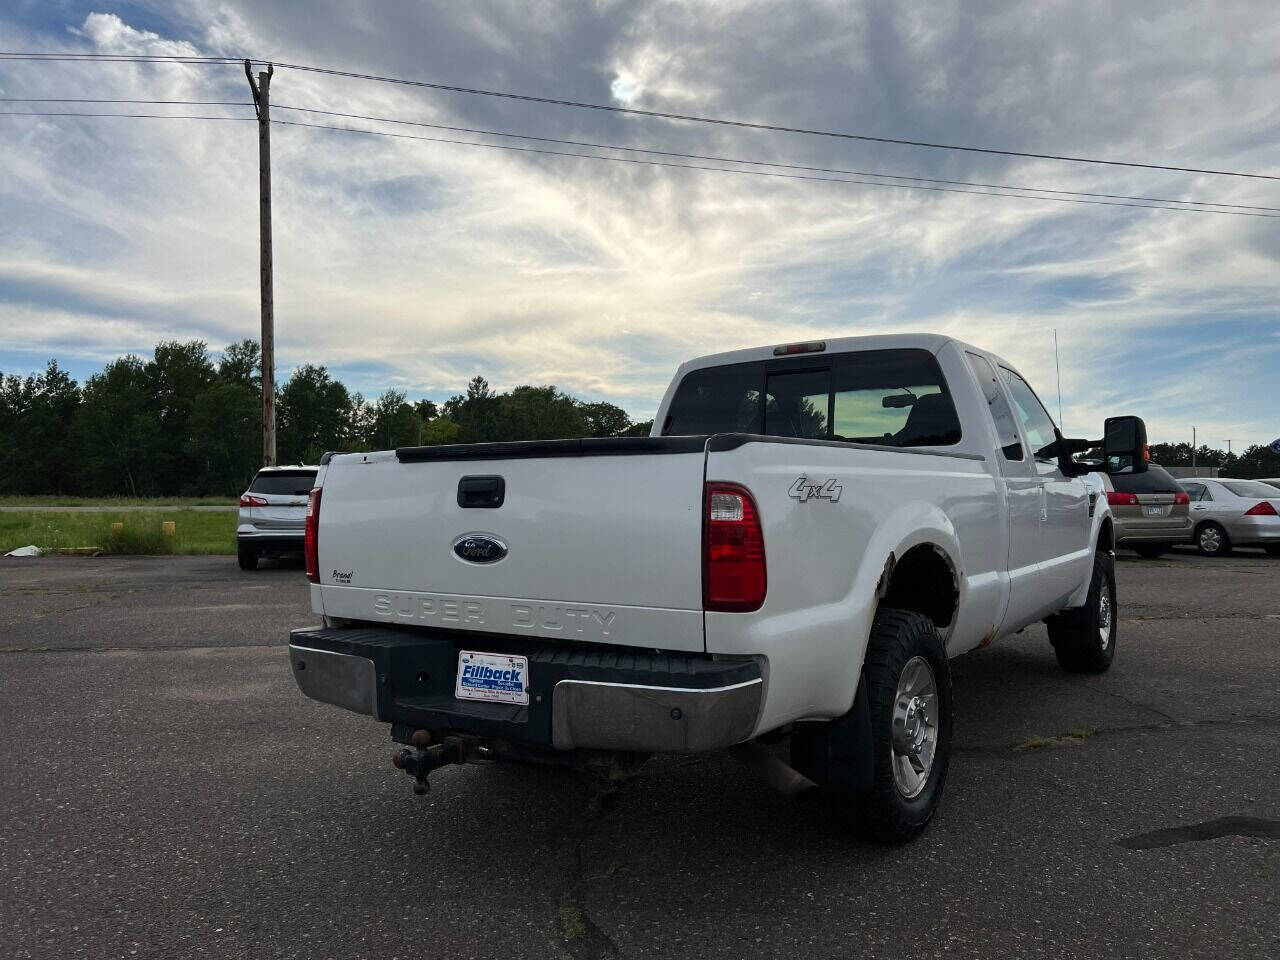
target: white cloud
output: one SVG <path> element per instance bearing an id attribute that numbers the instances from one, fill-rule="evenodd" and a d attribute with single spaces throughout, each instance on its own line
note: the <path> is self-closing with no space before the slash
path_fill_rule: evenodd
<path id="1" fill-rule="evenodd" d="M 480 371 L 499 387 L 546 381 L 650 415 L 674 366 L 695 353 L 823 335 L 935 329 L 990 347 L 1012 359 L 1055 402 L 1052 329 L 1059 330 L 1066 424 L 1082 433 L 1118 404 L 1151 420 L 1153 439 L 1180 436 L 1194 417 L 1212 431 L 1260 442 L 1279 429 L 1261 403 L 1241 402 L 1234 380 L 1277 394 L 1277 221 L 899 190 L 652 167 L 277 126 L 273 131 L 278 356 L 283 367 L 309 361 L 366 370 L 353 384 L 370 394 L 392 384 L 442 397 Z M 468 5 L 392 11 L 378 3 L 180 5 L 178 35 L 89 11 L 66 37 L 8 24 L 26 47 L 259 56 L 593 101 L 885 135 L 1260 170 L 1273 169 L 1280 121 L 1256 91 L 1276 86 L 1279 30 L 1265 3 L 1206 13 L 1160 8 L 1144 19 L 1077 4 L 1013 5 L 979 17 L 969 5 L 725 4 Z M 172 336 L 203 336 L 216 346 L 257 332 L 256 130 L 251 122 L 5 119 L 14 148 L 0 156 L 0 219 L 23 228 L 0 233 L 0 298 L 7 300 L 0 349 L 105 357 Z M 1140 196 L 1202 197 L 1279 206 L 1263 183 L 919 150 L 653 121 L 276 70 L 273 103 L 694 153 Z M 66 95 L 245 100 L 248 90 L 239 67 L 5 63 L 0 79 L 8 96 Z M 478 136 L 401 127 L 397 132 L 477 141 Z"/>

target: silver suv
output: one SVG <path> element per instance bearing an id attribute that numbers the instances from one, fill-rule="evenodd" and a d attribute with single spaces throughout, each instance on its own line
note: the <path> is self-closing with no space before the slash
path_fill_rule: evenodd
<path id="1" fill-rule="evenodd" d="M 260 557 L 303 553 L 305 517 L 309 493 L 314 483 L 318 468 L 313 466 L 263 467 L 255 476 L 248 489 L 240 498 L 237 531 L 237 548 L 239 567 L 244 570 L 255 570 Z"/>

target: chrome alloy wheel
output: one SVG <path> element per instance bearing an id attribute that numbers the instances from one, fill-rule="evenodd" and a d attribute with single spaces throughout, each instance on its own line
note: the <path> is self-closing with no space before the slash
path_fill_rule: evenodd
<path id="1" fill-rule="evenodd" d="M 1098 605 L 1098 625 L 1100 642 L 1102 651 L 1106 652 L 1111 642 L 1111 632 L 1113 613 L 1113 606 L 1110 583 L 1104 578 L 1100 585 Z"/>
<path id="2" fill-rule="evenodd" d="M 1199 546 L 1207 553 L 1215 553 L 1221 548 L 1222 542 L 1221 534 L 1217 528 L 1212 526 L 1206 526 L 1201 531 L 1199 535 Z"/>
<path id="3" fill-rule="evenodd" d="M 895 784 L 899 792 L 908 800 L 918 796 L 927 784 L 938 742 L 939 711 L 936 682 L 932 668 L 924 658 L 915 656 L 906 663 L 900 675 L 895 696 L 891 729 L 892 765 Z"/>

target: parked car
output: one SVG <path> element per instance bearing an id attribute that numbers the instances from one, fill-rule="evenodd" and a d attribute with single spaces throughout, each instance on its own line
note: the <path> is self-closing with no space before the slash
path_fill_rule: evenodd
<path id="1" fill-rule="evenodd" d="M 902 843 L 924 829 L 939 801 L 952 751 L 951 658 L 1044 620 L 1058 661 L 1068 672 L 1101 673 L 1115 657 L 1118 624 L 1111 510 L 1084 479 L 1092 472 L 1146 469 L 1145 427 L 1137 417 L 1113 417 L 1104 425 L 1101 463 L 1083 464 L 1072 458 L 1096 443 L 1062 438 L 1029 384 L 1003 359 L 943 336 L 903 334 L 762 347 L 696 359 L 678 369 L 648 437 L 430 446 L 326 457 L 309 500 L 305 564 L 313 609 L 325 622 L 290 634 L 292 675 L 304 694 L 387 722 L 400 748 L 392 760 L 425 793 L 430 772 L 448 764 L 525 758 L 629 770 L 648 753 L 728 750 L 791 794 L 826 789 L 853 825 L 879 840 Z M 790 765 L 754 741 L 790 739 Z"/>
<path id="2" fill-rule="evenodd" d="M 1266 484 L 1280 490 L 1280 478 L 1260 478 L 1259 482 Z"/>
<path id="3" fill-rule="evenodd" d="M 249 487 L 240 498 L 237 528 L 237 551 L 239 567 L 244 570 L 255 570 L 260 558 L 302 554 L 307 500 L 319 469 L 314 466 L 263 467 L 255 476 Z"/>
<path id="4" fill-rule="evenodd" d="M 1210 556 L 1225 556 L 1236 546 L 1262 546 L 1269 555 L 1280 555 L 1280 491 L 1261 481 L 1249 480 L 1196 478 L 1183 481 L 1182 485 L 1191 498 L 1191 514 L 1195 526 L 1194 541 L 1201 553 Z"/>
<path id="5" fill-rule="evenodd" d="M 1171 545 L 1191 542 L 1194 527 L 1189 510 L 1190 498 L 1178 481 L 1160 466 L 1152 463 L 1144 473 L 1109 476 L 1103 473 L 1100 477 L 1115 525 L 1116 546 L 1128 548 L 1146 558 L 1160 557 Z"/>

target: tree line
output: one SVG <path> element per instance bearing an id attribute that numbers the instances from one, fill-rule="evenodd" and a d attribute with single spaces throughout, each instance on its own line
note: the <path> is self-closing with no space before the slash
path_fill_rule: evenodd
<path id="1" fill-rule="evenodd" d="M 0 494 L 168 496 L 235 495 L 244 490 L 260 463 L 260 349 L 253 339 L 231 344 L 215 358 L 204 341 L 158 343 L 150 359 L 130 355 L 114 360 L 79 385 L 52 359 L 42 374 L 24 377 L 0 374 Z M 586 403 L 550 386 L 518 386 L 505 393 L 494 392 L 482 376 L 473 377 L 464 391 L 439 404 L 425 398 L 410 402 L 403 391 L 388 389 L 372 402 L 335 379 L 323 365 L 301 365 L 277 391 L 277 462 L 315 464 L 324 452 L 387 449 L 405 445 L 647 435 L 652 422 L 633 423 L 621 408 L 605 402 Z M 1256 444 L 1237 455 L 1201 445 L 1195 456 L 1198 465 L 1219 467 L 1225 477 L 1280 477 L 1280 454 Z M 1152 460 L 1165 466 L 1191 466 L 1191 444 L 1152 444 Z"/>
<path id="2" fill-rule="evenodd" d="M 0 374 L 0 494 L 175 496 L 236 495 L 243 491 L 261 462 L 261 381 L 259 344 L 251 339 L 232 344 L 215 358 L 204 341 L 160 342 L 149 359 L 131 355 L 116 359 L 78 385 L 53 359 L 41 374 L 24 377 Z M 410 402 L 403 391 L 388 389 L 373 401 L 349 389 L 320 365 L 301 365 L 277 391 L 277 463 L 316 463 L 326 450 L 363 451 L 409 445 L 647 434 L 651 423 L 635 423 L 614 404 L 583 402 L 551 386 L 520 386 L 499 394 L 480 375 L 441 405 L 425 398 Z"/>
<path id="3" fill-rule="evenodd" d="M 1254 444 L 1248 447 L 1241 453 L 1227 452 L 1201 444 L 1195 451 L 1194 463 L 1198 467 L 1218 467 L 1221 476 L 1247 479 L 1280 477 L 1280 455 L 1267 446 Z M 1172 466 L 1189 467 L 1193 465 L 1192 446 L 1189 442 L 1173 444 L 1153 444 L 1149 447 L 1152 461 L 1166 467 Z"/>

